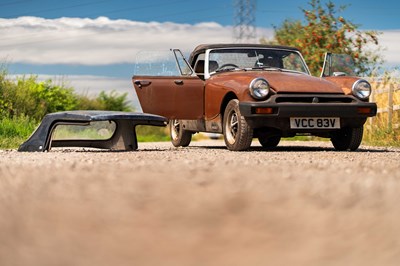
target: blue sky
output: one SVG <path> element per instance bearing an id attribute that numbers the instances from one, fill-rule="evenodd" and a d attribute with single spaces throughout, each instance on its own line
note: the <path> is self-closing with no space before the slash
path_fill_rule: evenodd
<path id="1" fill-rule="evenodd" d="M 0 0 L 0 62 L 6 62 L 10 74 L 37 74 L 42 78 L 50 78 L 54 80 L 69 81 L 75 88 L 88 92 L 96 92 L 107 88 L 132 93 L 132 87 L 130 83 L 135 55 L 139 50 L 178 48 L 188 52 L 200 43 L 233 42 L 232 26 L 235 22 L 235 11 L 234 0 L 213 1 L 209 0 L 158 0 L 136 1 L 112 0 L 73 0 L 65 1 L 43 0 Z M 361 29 L 382 31 L 381 44 L 385 49 L 384 53 L 388 67 L 400 66 L 400 15 L 400 1 L 335 0 L 335 6 L 348 5 L 341 15 L 359 25 Z M 308 0 L 262 1 L 258 0 L 255 15 L 258 37 L 273 38 L 273 26 L 278 26 L 286 19 L 303 19 L 301 8 L 309 7 Z"/>
<path id="2" fill-rule="evenodd" d="M 234 0 L 221 0 L 217 1 L 205 0 L 201 1 L 195 0 L 178 0 L 174 1 L 158 0 L 137 1 L 115 0 L 75 0 L 65 1 L 43 0 L 0 0 L 0 18 L 14 18 L 22 16 L 34 16 L 52 19 L 62 17 L 96 18 L 100 16 L 105 16 L 111 19 L 124 19 L 147 22 L 149 21 L 185 23 L 194 24 L 207 21 L 214 21 L 224 25 L 233 25 L 235 11 Z M 347 5 L 346 9 L 343 13 L 344 17 L 349 18 L 354 22 L 361 25 L 361 29 L 399 29 L 400 19 L 398 15 L 400 11 L 400 1 L 392 0 L 385 1 L 367 0 L 335 0 L 336 6 Z M 308 6 L 308 0 L 260 1 L 256 5 L 256 24 L 260 27 L 269 27 L 273 25 L 278 25 L 286 18 L 302 19 L 301 9 Z"/>

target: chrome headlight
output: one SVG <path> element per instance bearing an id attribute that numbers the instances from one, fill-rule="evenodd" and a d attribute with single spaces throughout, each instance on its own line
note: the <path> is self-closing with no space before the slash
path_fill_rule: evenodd
<path id="1" fill-rule="evenodd" d="M 254 78 L 256 79 L 252 80 L 249 87 L 251 96 L 256 99 L 259 100 L 265 99 L 268 95 L 270 91 L 270 87 L 268 82 L 263 78 Z"/>
<path id="2" fill-rule="evenodd" d="M 362 100 L 364 100 L 368 98 L 371 94 L 371 86 L 369 82 L 365 80 L 361 79 L 355 82 L 352 87 L 352 91 L 353 95 Z"/>

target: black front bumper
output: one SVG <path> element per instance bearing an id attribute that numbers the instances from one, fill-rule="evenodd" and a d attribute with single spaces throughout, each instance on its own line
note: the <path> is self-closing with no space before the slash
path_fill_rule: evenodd
<path id="1" fill-rule="evenodd" d="M 367 118 L 375 116 L 377 111 L 377 107 L 376 103 L 362 102 L 350 96 L 351 102 L 318 102 L 314 103 L 294 102 L 283 102 L 281 103 L 273 101 L 256 102 L 243 102 L 239 103 L 241 115 L 245 117 L 250 126 L 254 128 L 273 127 L 285 131 L 290 131 L 290 117 L 340 117 L 340 127 L 361 127 L 365 123 Z"/>

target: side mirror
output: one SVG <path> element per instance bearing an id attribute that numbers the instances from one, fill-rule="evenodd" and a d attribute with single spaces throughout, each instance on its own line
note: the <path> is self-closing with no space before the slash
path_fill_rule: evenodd
<path id="1" fill-rule="evenodd" d="M 346 73 L 342 72 L 333 72 L 333 76 L 337 77 L 338 76 L 346 76 Z"/>

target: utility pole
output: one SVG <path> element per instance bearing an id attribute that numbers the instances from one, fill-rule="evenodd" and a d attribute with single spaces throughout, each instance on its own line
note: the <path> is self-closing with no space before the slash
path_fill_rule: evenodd
<path id="1" fill-rule="evenodd" d="M 256 39 L 255 17 L 256 9 L 256 0 L 234 0 L 235 12 L 236 10 L 234 19 L 235 23 L 233 30 L 234 38 L 236 42 L 241 43 L 247 42 L 249 43 L 258 41 Z"/>

